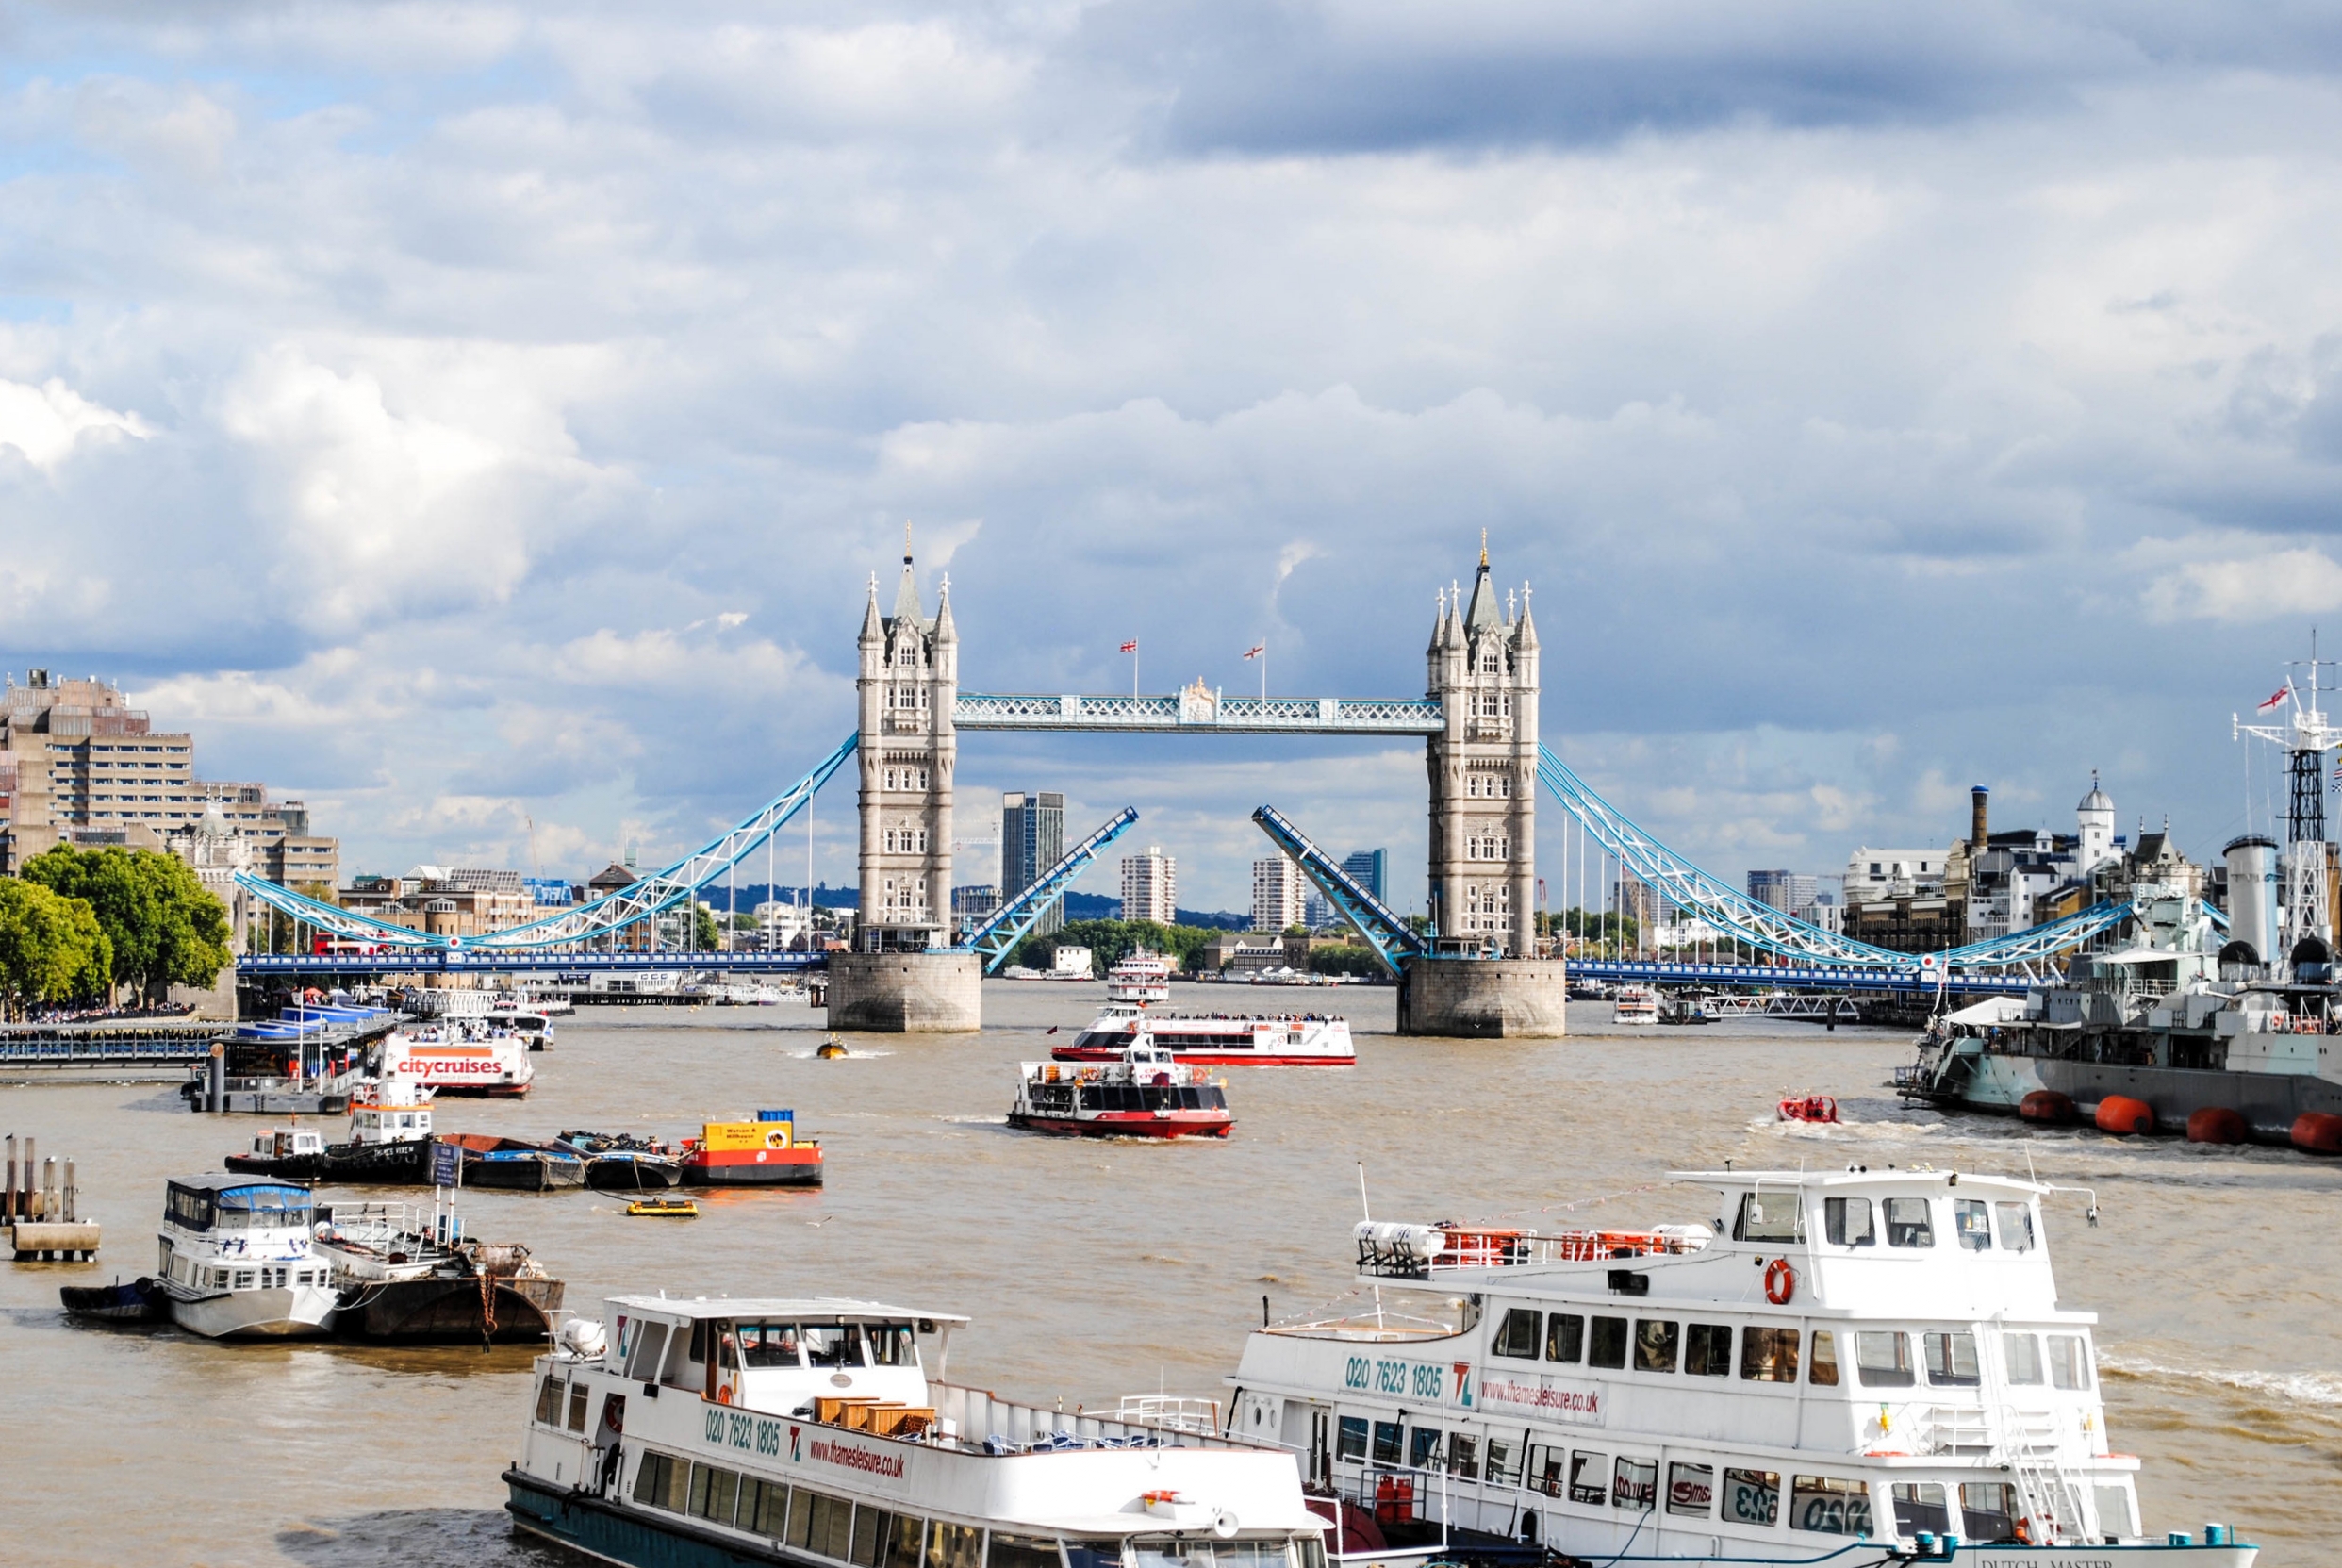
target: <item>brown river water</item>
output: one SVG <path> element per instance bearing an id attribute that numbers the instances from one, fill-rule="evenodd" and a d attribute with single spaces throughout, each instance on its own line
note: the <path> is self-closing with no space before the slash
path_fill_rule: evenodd
<path id="1" fill-rule="evenodd" d="M 1360 1039 L 1356 1069 L 1231 1069 L 1229 1141 L 1169 1146 L 1055 1140 L 1005 1128 L 1014 1062 L 1045 1055 L 1047 1028 L 1085 1023 L 1103 995 L 1097 985 L 989 982 L 981 1036 L 854 1038 L 852 1059 L 815 1060 L 820 1016 L 805 1008 L 585 1009 L 566 1018 L 525 1101 L 440 1101 L 441 1128 L 540 1136 L 576 1127 L 670 1134 L 783 1105 L 827 1148 L 828 1188 L 814 1193 L 703 1195 L 697 1222 L 634 1220 L 607 1195 L 466 1193 L 470 1233 L 528 1244 L 588 1314 L 608 1293 L 857 1295 L 974 1316 L 952 1348 L 952 1377 L 1011 1396 L 1097 1405 L 1138 1391 L 1222 1395 L 1248 1329 L 1346 1296 L 1361 1161 L 1378 1217 L 1515 1218 L 1522 1224 L 1702 1222 L 1705 1196 L 1664 1183 L 1669 1168 L 1924 1162 L 2094 1187 L 2103 1217 L 2089 1230 L 2079 1196 L 2050 1198 L 2050 1239 L 2065 1304 L 2095 1310 L 2114 1444 L 2142 1456 L 2145 1523 L 2154 1531 L 2228 1521 L 2274 1565 L 2328 1561 L 2342 1525 L 2342 1166 L 2275 1149 L 2218 1150 L 1905 1111 L 1882 1083 L 1909 1052 L 1905 1033 L 1763 1022 L 1620 1032 L 1601 1005 L 1573 1008 L 1573 1039 L 1538 1043 L 1408 1040 L 1392 1035 L 1393 992 L 1182 987 L 1181 1004 L 1238 1011 L 1314 1004 L 1346 1012 Z M 499 1479 L 526 1417 L 530 1351 L 217 1345 L 171 1330 L 80 1329 L 62 1318 L 56 1287 L 148 1272 L 165 1176 L 210 1170 L 265 1124 L 259 1117 L 198 1117 L 158 1085 L 0 1085 L 0 1127 L 78 1159 L 85 1211 L 107 1226 L 98 1264 L 0 1265 L 0 1554 L 10 1564 L 476 1565 L 570 1560 L 508 1538 Z M 1772 1105 L 1788 1089 L 1837 1095 L 1849 1125 L 1825 1131 L 1776 1124 Z"/>

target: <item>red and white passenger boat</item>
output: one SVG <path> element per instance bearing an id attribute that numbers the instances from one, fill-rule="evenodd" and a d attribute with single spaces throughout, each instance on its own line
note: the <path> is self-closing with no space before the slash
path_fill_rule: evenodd
<path id="1" fill-rule="evenodd" d="M 527 1093 L 536 1070 L 529 1058 L 530 1046 L 526 1036 L 480 1018 L 451 1018 L 404 1026 L 388 1037 L 384 1047 L 383 1076 L 403 1075 L 416 1084 L 437 1093 L 457 1096 L 521 1097 Z"/>
<path id="2" fill-rule="evenodd" d="M 1156 1048 L 1169 1052 L 1174 1061 L 1187 1065 L 1352 1066 L 1357 1059 L 1345 1018 L 1317 1014 L 1242 1015 L 1161 1012 L 1112 1001 L 1069 1045 L 1053 1048 L 1052 1057 L 1064 1062 L 1110 1062 L 1119 1060 L 1145 1026 Z"/>
<path id="3" fill-rule="evenodd" d="M 1233 1125 L 1221 1084 L 1212 1082 L 1203 1069 L 1177 1063 L 1170 1052 L 1147 1044 L 1144 1033 L 1114 1061 L 1093 1065 L 1061 1065 L 1055 1062 L 1020 1064 L 1017 1098 L 1007 1117 L 1010 1125 L 1027 1130 L 1080 1136 L 1161 1138 L 1226 1137 Z"/>
<path id="4" fill-rule="evenodd" d="M 1132 952 L 1110 969 L 1106 978 L 1108 1003 L 1127 1003 L 1146 1006 L 1168 1001 L 1173 966 L 1166 956 L 1143 949 Z"/>

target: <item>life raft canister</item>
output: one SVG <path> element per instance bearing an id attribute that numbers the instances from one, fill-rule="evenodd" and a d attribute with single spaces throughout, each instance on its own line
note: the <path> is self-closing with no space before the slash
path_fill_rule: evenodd
<path id="1" fill-rule="evenodd" d="M 1792 1299 L 1797 1283 L 1794 1271 L 1786 1258 L 1776 1258 L 1765 1270 L 1765 1293 L 1768 1300 L 1774 1305 L 1786 1305 Z"/>

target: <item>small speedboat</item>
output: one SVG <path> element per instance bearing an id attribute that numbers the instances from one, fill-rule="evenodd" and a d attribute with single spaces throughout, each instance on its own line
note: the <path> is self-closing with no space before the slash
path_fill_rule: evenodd
<path id="1" fill-rule="evenodd" d="M 1840 1120 L 1835 1099 L 1827 1096 L 1810 1095 L 1784 1097 L 1778 1103 L 1777 1112 L 1779 1120 L 1818 1124 L 1838 1124 Z"/>
<path id="2" fill-rule="evenodd" d="M 688 1198 L 655 1197 L 633 1200 L 627 1204 L 626 1213 L 633 1216 L 682 1218 L 697 1218 L 699 1213 L 696 1200 Z"/>
<path id="3" fill-rule="evenodd" d="M 113 1322 L 144 1322 L 169 1319 L 170 1298 L 152 1278 L 141 1277 L 130 1282 L 93 1287 L 76 1286 L 60 1287 L 60 1296 L 65 1312 L 76 1317 Z"/>
<path id="4" fill-rule="evenodd" d="M 846 1044 L 836 1034 L 831 1034 L 816 1048 L 814 1054 L 816 1058 L 825 1060 L 847 1058 L 851 1054 Z"/>

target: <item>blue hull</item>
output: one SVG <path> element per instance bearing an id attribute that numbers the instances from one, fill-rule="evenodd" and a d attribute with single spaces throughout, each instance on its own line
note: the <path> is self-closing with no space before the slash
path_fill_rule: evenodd
<path id="1" fill-rule="evenodd" d="M 506 1507 L 517 1527 L 609 1561 L 648 1568 L 816 1568 L 813 1561 L 721 1539 L 683 1515 L 629 1508 L 539 1482 L 512 1469 L 503 1474 L 510 1493 Z"/>

